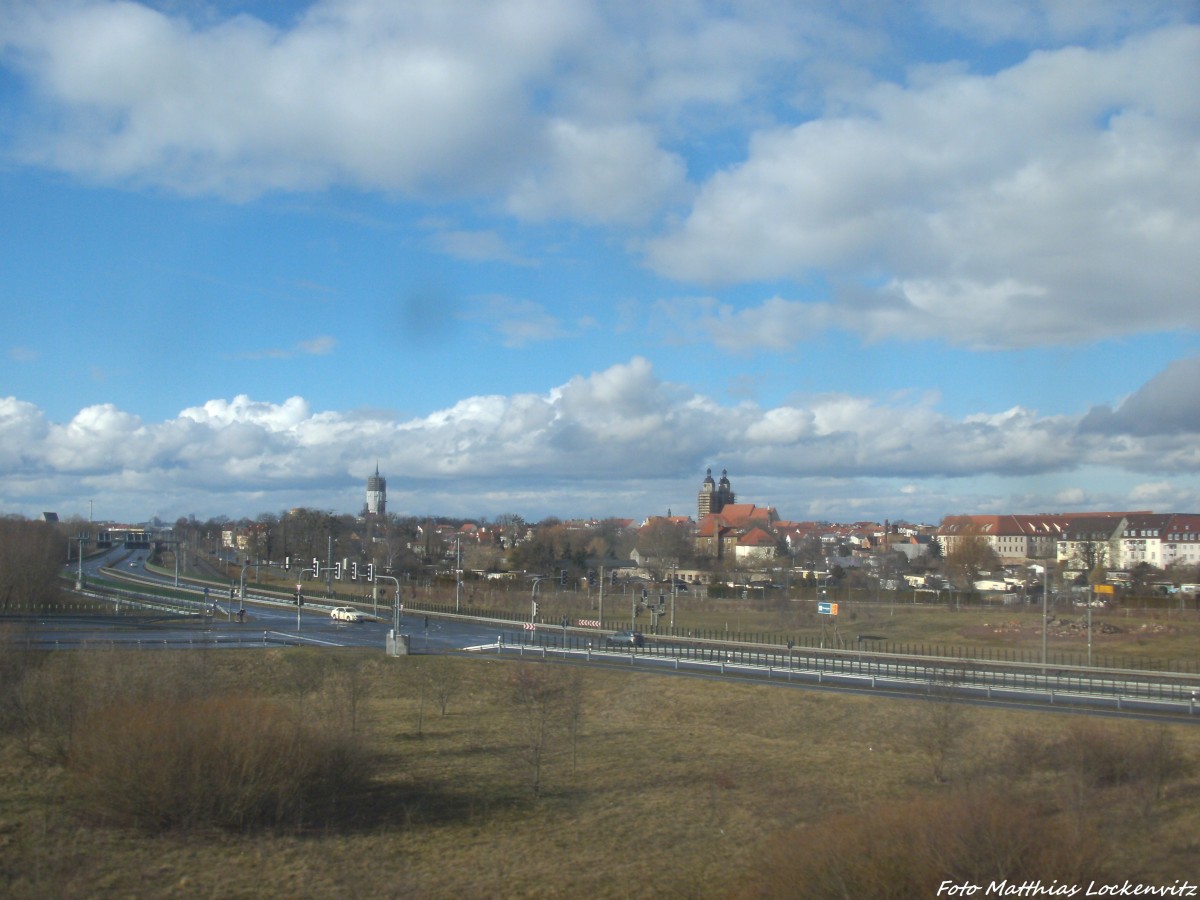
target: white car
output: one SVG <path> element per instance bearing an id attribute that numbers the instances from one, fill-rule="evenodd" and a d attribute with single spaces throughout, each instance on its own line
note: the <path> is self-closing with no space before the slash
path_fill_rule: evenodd
<path id="1" fill-rule="evenodd" d="M 336 621 L 353 622 L 362 622 L 363 616 L 358 610 L 348 607 L 336 607 L 331 612 L 331 618 Z"/>

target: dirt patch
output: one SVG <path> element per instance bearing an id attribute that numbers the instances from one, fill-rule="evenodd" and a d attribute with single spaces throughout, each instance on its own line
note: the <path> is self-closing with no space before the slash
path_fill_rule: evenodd
<path id="1" fill-rule="evenodd" d="M 987 623 L 962 629 L 963 636 L 970 639 L 994 641 L 998 638 L 1010 640 L 1015 643 L 1041 637 L 1042 631 L 1040 623 L 1033 625 L 1012 621 Z M 1153 623 L 1145 624 L 1136 629 L 1131 630 L 1094 617 L 1091 624 L 1093 636 L 1114 636 L 1132 633 L 1141 636 L 1171 635 L 1178 633 L 1179 629 L 1172 625 Z M 1051 639 L 1073 639 L 1087 633 L 1087 617 L 1071 618 L 1054 617 L 1047 621 L 1047 636 Z"/>

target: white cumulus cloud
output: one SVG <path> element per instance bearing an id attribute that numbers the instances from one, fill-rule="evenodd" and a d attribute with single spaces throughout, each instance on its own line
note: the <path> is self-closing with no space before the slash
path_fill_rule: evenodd
<path id="1" fill-rule="evenodd" d="M 647 359 L 637 358 L 569 381 L 545 392 L 471 397 L 421 417 L 402 421 L 371 411 L 314 411 L 298 396 L 276 404 L 242 395 L 189 408 L 165 422 L 146 422 L 109 404 L 85 408 L 64 424 L 49 423 L 35 406 L 12 397 L 0 398 L 0 504 L 43 491 L 29 502 L 43 508 L 47 481 L 59 480 L 57 491 L 117 492 L 127 504 L 189 503 L 203 497 L 286 496 L 291 506 L 335 493 L 354 508 L 362 480 L 378 462 L 409 502 L 418 497 L 512 497 L 536 483 L 566 506 L 595 496 L 638 497 L 651 485 L 685 480 L 715 461 L 768 495 L 797 496 L 797 483 L 825 480 L 895 481 L 888 491 L 913 503 L 914 485 L 981 476 L 1004 480 L 1105 470 L 1140 476 L 1124 500 L 1137 506 L 1163 494 L 1165 483 L 1191 497 L 1187 480 L 1200 475 L 1200 423 L 1165 435 L 1124 430 L 1113 420 L 1104 431 L 1087 426 L 1089 415 L 1045 417 L 1019 407 L 952 418 L 937 410 L 934 397 L 906 400 L 830 394 L 769 408 L 747 403 L 730 406 L 658 377 Z M 1065 508 L 1068 496 L 1048 493 L 1041 508 Z M 1169 368 L 1163 380 L 1182 391 L 1190 390 Z M 1146 481 L 1146 472 L 1170 473 L 1172 481 Z M 224 510 L 230 516 L 266 512 L 268 508 Z M 1121 505 L 1118 497 L 1092 492 L 1100 501 Z M 609 509 L 608 514 L 642 514 L 645 510 Z"/>
<path id="2" fill-rule="evenodd" d="M 839 324 L 872 337 L 937 338 L 972 347 L 1014 347 L 1200 324 L 1193 293 L 1200 267 L 1194 248 L 1200 240 L 1200 106 L 1191 90 L 1200 57 L 1200 27 L 1179 26 L 1133 38 L 1112 49 L 1043 51 L 993 76 L 949 70 L 925 74 L 909 86 L 879 85 L 846 111 L 787 129 L 765 129 L 752 138 L 747 160 L 710 178 L 680 226 L 648 244 L 648 261 L 671 277 L 717 284 L 831 274 L 839 289 L 832 300 L 850 314 Z M 776 297 L 759 313 L 740 313 L 741 333 L 752 340 L 759 319 L 773 315 Z M 1131 301 L 1153 297 L 1136 318 L 1125 315 Z"/>

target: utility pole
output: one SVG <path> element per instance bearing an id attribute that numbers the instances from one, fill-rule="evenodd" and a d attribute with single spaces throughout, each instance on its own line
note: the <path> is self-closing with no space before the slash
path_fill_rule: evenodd
<path id="1" fill-rule="evenodd" d="M 674 563 L 672 569 L 672 590 L 670 616 L 670 626 L 673 635 L 675 625 L 675 605 L 678 592 L 677 573 L 678 564 Z"/>
<path id="2" fill-rule="evenodd" d="M 1045 674 L 1047 663 L 1047 623 L 1049 580 L 1049 562 L 1044 567 L 1043 601 L 1042 604 L 1042 668 L 1043 674 Z"/>
<path id="3" fill-rule="evenodd" d="M 1090 668 L 1092 664 L 1092 605 L 1096 596 L 1094 584 L 1089 584 L 1089 592 L 1087 596 L 1087 664 Z"/>
<path id="4" fill-rule="evenodd" d="M 461 535 L 456 534 L 456 588 L 455 609 L 456 613 L 460 613 L 462 583 L 462 565 L 461 542 Z"/>

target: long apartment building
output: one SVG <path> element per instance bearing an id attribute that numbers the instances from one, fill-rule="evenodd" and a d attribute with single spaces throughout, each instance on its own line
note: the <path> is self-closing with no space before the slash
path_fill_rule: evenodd
<path id="1" fill-rule="evenodd" d="M 984 538 L 1004 563 L 1012 564 L 1042 560 L 1052 560 L 1071 569 L 1101 562 L 1111 569 L 1129 569 L 1143 562 L 1161 569 L 1173 565 L 1200 565 L 1200 515 L 1133 511 L 1077 514 L 950 516 L 945 518 L 936 533 L 945 553 L 951 553 L 963 540 Z"/>
<path id="2" fill-rule="evenodd" d="M 1002 561 L 1015 563 L 1026 560 L 1047 560 L 1057 558 L 1058 544 L 1069 528 L 1071 519 L 1070 515 L 966 515 L 946 517 L 936 533 L 945 554 L 953 553 L 965 540 L 984 538 Z"/>

